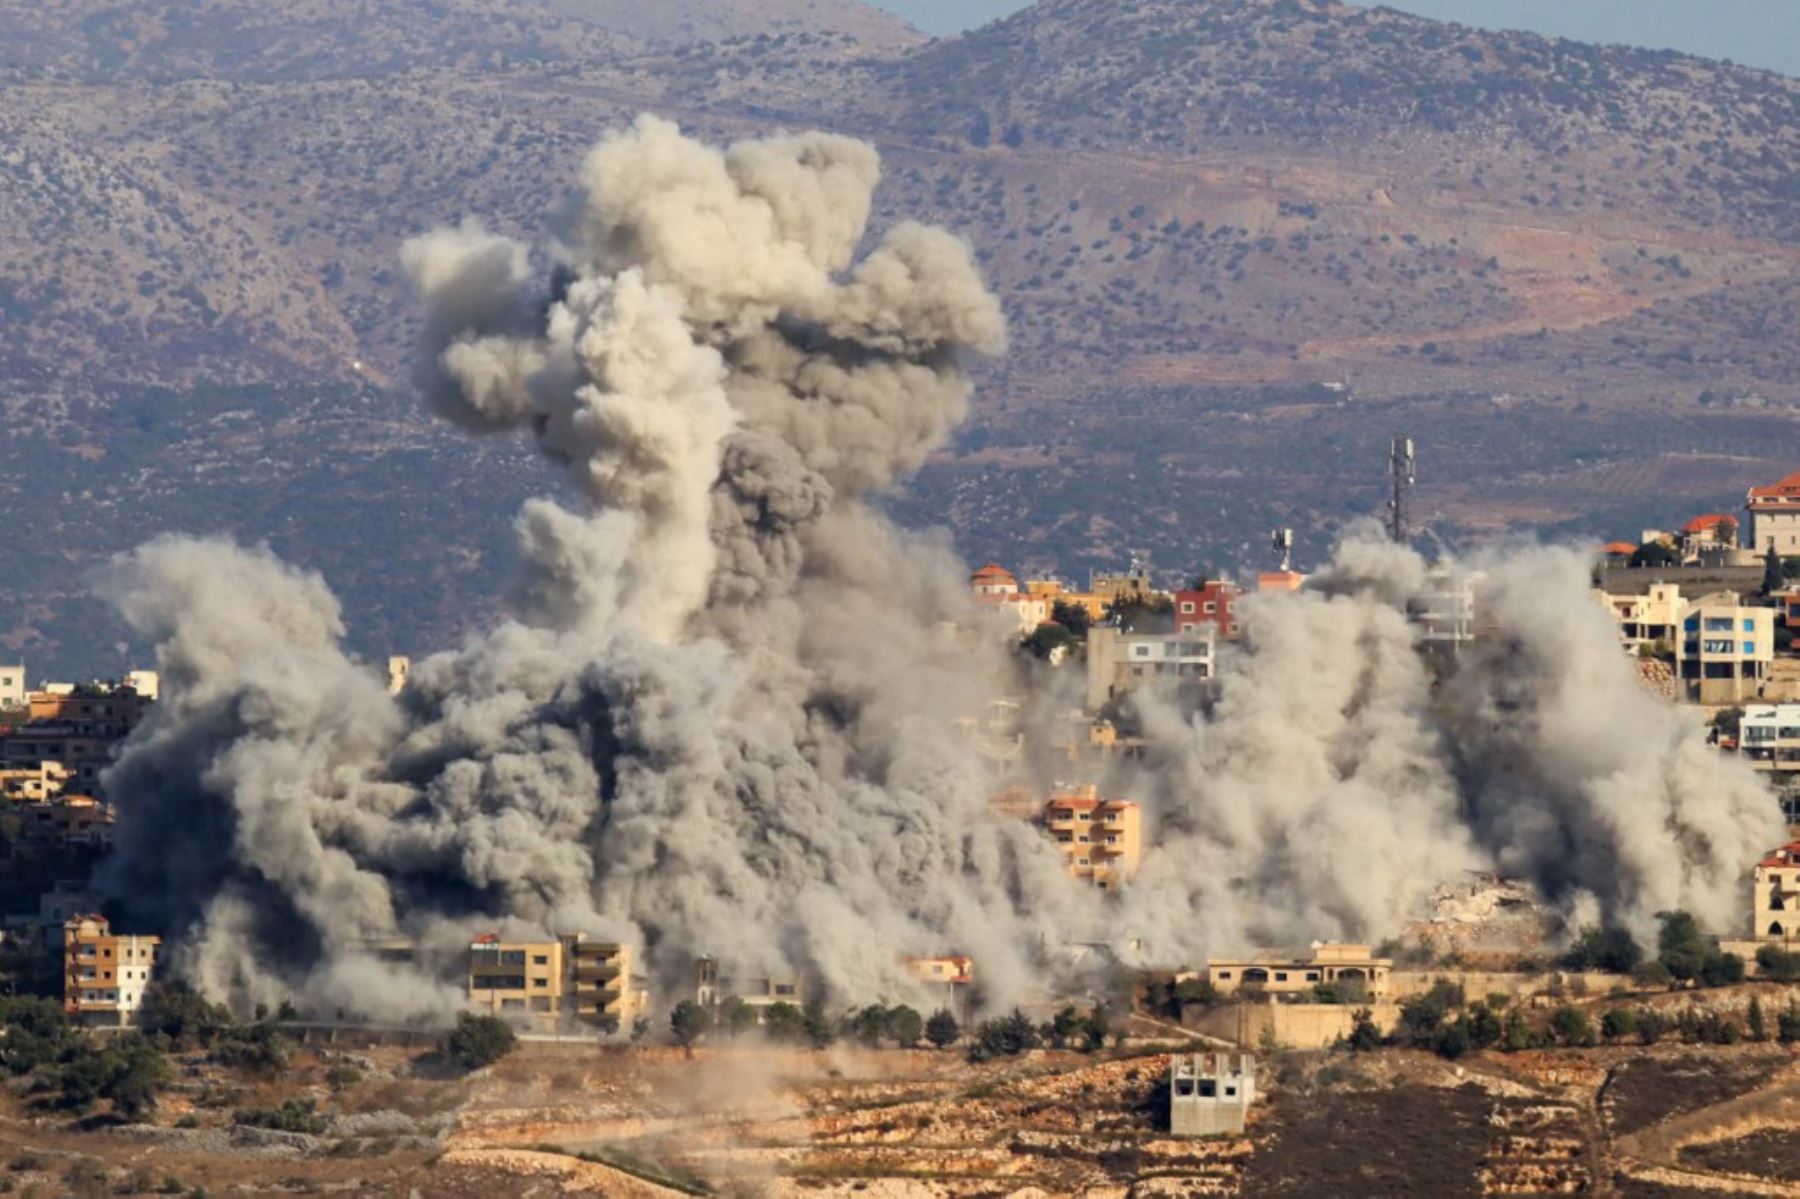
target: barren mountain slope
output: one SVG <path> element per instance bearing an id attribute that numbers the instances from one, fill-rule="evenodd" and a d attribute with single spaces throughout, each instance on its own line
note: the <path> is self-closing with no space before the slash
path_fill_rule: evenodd
<path id="1" fill-rule="evenodd" d="M 897 17 L 860 0 L 655 0 L 546 0 L 555 10 L 652 43 L 681 43 L 791 33 L 845 36 L 870 49 L 892 50 L 924 43 L 925 36 Z"/>
<path id="2" fill-rule="evenodd" d="M 1792 329 L 1800 326 L 1800 201 L 1795 80 L 1680 57 L 1467 31 L 1386 12 L 1302 3 L 1047 2 L 971 37 L 872 60 L 835 36 L 797 31 L 592 59 L 370 74 L 370 78 L 87 84 L 18 76 L 0 87 L 0 364 L 15 432 L 63 449 L 20 451 L 40 496 L 89 491 L 119 517 L 34 530 L 51 565 L 117 545 L 188 510 L 202 463 L 225 526 L 254 537 L 305 497 L 396 497 L 378 537 L 358 520 L 282 533 L 395 639 L 453 637 L 467 588 L 490 594 L 498 566 L 484 550 L 445 564 L 439 543 L 410 525 L 458 479 L 458 503 L 490 496 L 466 529 L 481 547 L 505 543 L 506 500 L 532 481 L 493 473 L 518 462 L 443 441 L 411 415 L 407 378 L 414 311 L 397 275 L 401 239 L 468 214 L 534 238 L 594 139 L 642 110 L 661 111 L 716 139 L 818 125 L 875 139 L 886 159 L 876 221 L 927 218 L 969 236 L 1009 310 L 1014 351 L 984 371 L 972 426 L 897 503 L 912 520 L 950 523 L 967 554 L 1072 572 L 1140 548 L 1171 569 L 1256 562 L 1268 527 L 1298 525 L 1306 558 L 1345 513 L 1378 505 L 1384 438 L 1404 428 L 1425 450 L 1419 513 L 1447 537 L 1516 523 L 1610 533 L 1731 504 L 1746 486 L 1792 470 L 1800 396 Z M 160 426 L 154 455 L 140 428 L 146 383 L 235 411 L 238 454 L 221 454 L 206 421 Z M 431 606 L 393 602 L 396 574 L 444 571 Z M 315 446 L 357 447 L 335 480 L 302 465 Z M 294 388 L 325 388 L 327 399 L 296 403 Z"/>

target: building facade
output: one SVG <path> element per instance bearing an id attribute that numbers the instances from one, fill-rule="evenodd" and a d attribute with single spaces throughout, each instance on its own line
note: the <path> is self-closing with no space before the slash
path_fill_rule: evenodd
<path id="1" fill-rule="evenodd" d="M 1174 599 L 1176 634 L 1196 634 L 1210 631 L 1215 639 L 1236 639 L 1239 633 L 1235 605 L 1242 594 L 1241 589 L 1232 584 L 1220 581 L 1206 581 L 1198 588 L 1176 592 Z"/>
<path id="2" fill-rule="evenodd" d="M 1300 953 L 1273 952 L 1240 959 L 1214 959 L 1206 965 L 1206 979 L 1220 995 L 1249 991 L 1261 995 L 1305 994 L 1322 985 L 1342 984 L 1360 988 L 1369 1002 L 1379 1002 L 1391 992 L 1392 959 L 1374 957 L 1370 946 L 1354 944 L 1320 944 Z"/>
<path id="3" fill-rule="evenodd" d="M 64 1010 L 71 1018 L 85 1024 L 128 1025 L 134 1021 L 143 1004 L 144 995 L 154 977 L 161 938 L 152 936 L 114 935 L 105 917 L 89 914 L 71 917 L 64 925 Z"/>
<path id="4" fill-rule="evenodd" d="M 1682 635 L 1677 648 L 1677 677 L 1702 704 L 1735 704 L 1759 697 L 1774 659 L 1774 612 L 1769 608 L 1745 606 L 1736 593 L 1716 593 L 1694 601 L 1683 611 Z"/>
<path id="5" fill-rule="evenodd" d="M 1781 556 L 1800 556 L 1800 472 L 1795 472 L 1772 486 L 1750 489 L 1746 503 L 1751 525 L 1748 547 L 1761 555 L 1772 546 Z"/>
<path id="6" fill-rule="evenodd" d="M 26 668 L 22 663 L 11 665 L 0 665 L 0 709 L 13 709 L 25 707 L 27 694 L 26 677 Z"/>
<path id="7" fill-rule="evenodd" d="M 1769 854 L 1755 868 L 1753 879 L 1753 921 L 1752 936 L 1754 940 L 1789 945 L 1800 940 L 1800 841 L 1793 841 Z"/>
<path id="8" fill-rule="evenodd" d="M 1249 1110 L 1255 1100 L 1255 1059 L 1251 1055 L 1235 1053 L 1200 1053 L 1172 1056 L 1170 1064 L 1170 1130 L 1175 1136 L 1194 1137 L 1241 1135 L 1245 1130 Z"/>
<path id="9" fill-rule="evenodd" d="M 613 1031 L 629 1030 L 646 1012 L 648 997 L 641 980 L 633 975 L 630 947 L 575 934 L 545 940 L 507 941 L 492 933 L 475 937 L 469 948 L 466 995 L 470 1009 L 523 1022 L 550 1025 L 578 1022 Z"/>
<path id="10" fill-rule="evenodd" d="M 1595 596 L 1608 608 L 1618 625 L 1622 642 L 1630 649 L 1660 645 L 1672 651 L 1678 641 L 1682 616 L 1686 605 L 1678 585 L 1669 583 L 1652 583 L 1645 593 L 1616 595 L 1597 590 Z"/>
<path id="11" fill-rule="evenodd" d="M 1072 876 L 1103 890 L 1115 889 L 1132 879 L 1141 864 L 1143 850 L 1141 810 L 1133 801 L 1099 798 L 1095 788 L 1087 787 L 1076 793 L 1054 796 L 1045 804 L 1043 818 L 1046 830 L 1064 857 L 1066 868 Z"/>
<path id="12" fill-rule="evenodd" d="M 1112 625 L 1095 625 L 1088 630 L 1086 667 L 1087 675 L 1087 709 L 1094 710 L 1143 686 L 1160 683 L 1173 685 L 1204 681 L 1214 676 L 1216 641 L 1210 629 L 1184 634 L 1129 634 Z"/>

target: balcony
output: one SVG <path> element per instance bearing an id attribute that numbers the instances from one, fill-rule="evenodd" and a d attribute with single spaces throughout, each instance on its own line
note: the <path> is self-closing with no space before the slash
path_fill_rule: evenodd
<path id="1" fill-rule="evenodd" d="M 577 961 L 574 968 L 574 975 L 579 981 L 609 981 L 617 978 L 622 971 L 618 958 L 591 958 Z"/>

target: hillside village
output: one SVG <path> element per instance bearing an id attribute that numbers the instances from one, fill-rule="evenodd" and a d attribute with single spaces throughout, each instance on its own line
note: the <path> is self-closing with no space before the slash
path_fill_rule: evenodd
<path id="1" fill-rule="evenodd" d="M 153 715 L 162 681 L 147 669 L 111 682 L 28 684 L 24 666 L 0 668 L 0 786 L 4 787 L 6 929 L 0 959 L 14 989 L 52 996 L 46 1008 L 4 1000 L 15 1071 L 35 1081 L 39 1108 L 108 1106 L 118 1121 L 183 1109 L 183 1128 L 229 1127 L 234 1141 L 307 1157 L 356 1124 L 350 1114 L 330 1114 L 359 1084 L 332 1082 L 319 1102 L 210 1114 L 181 1097 L 191 1089 L 136 1049 L 138 1029 L 188 1071 L 258 1074 L 254 1061 L 316 1062 L 325 1077 L 361 1078 L 376 1060 L 398 1081 L 407 1075 L 396 1050 L 332 1050 L 336 1044 L 416 1045 L 485 1073 L 510 1052 L 545 1065 L 583 1045 L 732 1053 L 736 1043 L 816 1049 L 842 1040 L 874 1055 L 962 1057 L 1006 1071 L 1047 1054 L 1087 1078 L 1099 1060 L 1139 1063 L 1132 1076 L 1166 1093 L 1140 1121 L 1155 1168 L 1206 1193 L 1236 1193 L 1256 1161 L 1244 1139 L 1267 1125 L 1269 1096 L 1319 1088 L 1317 1075 L 1293 1076 L 1289 1055 L 1407 1048 L 1451 1063 L 1482 1052 L 1516 1057 L 1601 1046 L 1800 1044 L 1800 657 L 1792 643 L 1800 602 L 1800 473 L 1751 490 L 1742 514 L 1701 513 L 1676 530 L 1645 530 L 1595 551 L 1593 602 L 1611 614 L 1644 687 L 1691 710 L 1694 739 L 1759 771 L 1796 839 L 1744 864 L 1743 911 L 1735 927 L 1703 929 L 1684 913 L 1667 913 L 1653 951 L 1602 928 L 1564 929 L 1530 885 L 1495 874 L 1444 881 L 1429 908 L 1378 945 L 1317 941 L 1135 971 L 1107 968 L 1103 998 L 1045 994 L 1005 1015 L 985 1008 L 980 961 L 955 948 L 903 963 L 917 988 L 901 1002 L 817 995 L 801 977 L 730 977 L 703 955 L 689 986 L 671 990 L 647 978 L 629 946 L 573 930 L 549 940 L 484 933 L 469 941 L 460 980 L 466 1008 L 457 1028 L 380 1026 L 284 1004 L 280 1012 L 233 1013 L 213 1007 L 174 978 L 165 939 L 108 916 L 89 879 L 104 868 L 115 816 L 106 767 L 122 741 Z M 1061 782 L 1035 793 L 1019 774 L 1025 695 L 1001 697 L 966 731 L 995 769 L 992 819 L 1033 824 L 1072 877 L 1101 891 L 1126 888 L 1158 846 L 1137 800 L 1101 790 L 1109 766 L 1150 749 L 1132 700 L 1143 693 L 1203 695 L 1248 628 L 1245 604 L 1309 585 L 1280 531 L 1268 564 L 1243 583 L 1209 577 L 1166 588 L 1144 563 L 1092 575 L 1083 589 L 985 564 L 969 576 L 968 634 L 1006 639 L 1073 703 L 1052 748 Z M 1443 563 L 1413 614 L 1419 654 L 1451 659 L 1489 637 L 1481 570 Z M 500 1132 L 407 1118 L 405 1144 L 463 1146 L 452 1157 L 485 1170 L 567 1173 L 570 1157 L 509 1155 Z M 1490 1157 L 1489 1174 L 1554 1190 L 1587 1189 L 1597 1176 L 1551 1140 Z M 738 1173 L 744 1163 L 655 1142 L 655 1169 L 629 1164 L 619 1177 L 668 1182 L 662 1170 Z M 391 656 L 382 677 L 397 697 L 408 687 L 411 660 Z M 86 1052 L 100 1054 L 92 1090 L 69 1074 Z M 389 961 L 411 961 L 418 947 L 398 940 L 371 947 Z M 49 1036 L 54 1067 L 21 1050 L 26 1038 Z M 1103 963 L 1119 946 L 1068 946 Z M 1154 1057 L 1172 1039 L 1200 1051 Z M 1177 1149 L 1190 1136 L 1230 1148 Z M 619 1164 L 605 1154 L 590 1160 L 602 1174 Z M 1763 1087 L 1782 1072 L 1745 1075 Z"/>

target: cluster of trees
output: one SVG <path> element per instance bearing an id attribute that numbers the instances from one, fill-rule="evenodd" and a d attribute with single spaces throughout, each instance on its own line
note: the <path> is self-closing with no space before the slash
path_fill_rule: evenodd
<path id="1" fill-rule="evenodd" d="M 1144 989 L 1143 1002 L 1146 1009 L 1179 1021 L 1186 1006 L 1211 1007 L 1221 999 L 1216 989 L 1207 979 L 1193 978 L 1178 982 L 1160 979 L 1150 981 Z"/>
<path id="2" fill-rule="evenodd" d="M 979 1063 L 1000 1057 L 1013 1056 L 1047 1044 L 1057 1048 L 1073 1047 L 1092 1053 L 1103 1047 L 1112 1031 L 1109 1013 L 1103 1003 L 1084 1013 L 1072 1005 L 1063 1007 L 1051 1020 L 1036 1025 L 1017 1007 L 1009 1014 L 982 1022 L 971 1030 L 968 1056 L 970 1061 Z"/>
<path id="3" fill-rule="evenodd" d="M 941 1009 L 927 1019 L 910 1006 L 869 1005 L 834 1021 L 816 999 L 800 1007 L 782 1001 L 759 1009 L 734 996 L 712 1007 L 689 999 L 677 1004 L 670 1016 L 670 1034 L 677 1044 L 688 1047 L 713 1034 L 731 1040 L 757 1029 L 766 1040 L 781 1044 L 806 1045 L 821 1049 L 844 1036 L 874 1048 L 888 1042 L 902 1048 L 914 1047 L 923 1039 L 940 1048 L 956 1043 L 962 1032 L 952 1013 Z"/>
<path id="4" fill-rule="evenodd" d="M 122 1033 L 102 1041 L 84 1034 L 70 1023 L 57 1002 L 37 996 L 0 998 L 0 1065 L 14 1077 L 29 1078 L 31 1089 L 41 1094 L 49 1105 L 84 1113 L 105 1099 L 118 1117 L 139 1121 L 154 1110 L 159 1092 L 169 1084 L 171 1073 L 163 1052 L 144 1035 L 134 1032 Z"/>
<path id="5" fill-rule="evenodd" d="M 1777 1014 L 1772 1026 L 1759 998 L 1752 997 L 1742 1026 L 1730 1016 L 1689 1007 L 1672 1016 L 1652 1008 L 1613 1008 L 1601 1017 L 1600 1036 L 1608 1042 L 1634 1039 L 1641 1045 L 1652 1045 L 1672 1035 L 1684 1043 L 1730 1045 L 1742 1040 L 1765 1041 L 1772 1037 L 1784 1044 L 1800 1043 L 1800 1004 L 1790 1002 L 1785 1010 Z"/>
<path id="6" fill-rule="evenodd" d="M 1668 986 L 1673 982 L 1692 983 L 1710 987 L 1732 985 L 1745 978 L 1745 963 L 1739 956 L 1722 951 L 1715 942 L 1704 935 L 1691 915 L 1682 911 L 1659 913 L 1658 955 L 1648 960 L 1630 934 L 1620 929 L 1590 926 L 1580 930 L 1561 960 L 1562 967 L 1572 970 L 1592 970 L 1631 975 L 1635 982 L 1644 987 Z"/>

